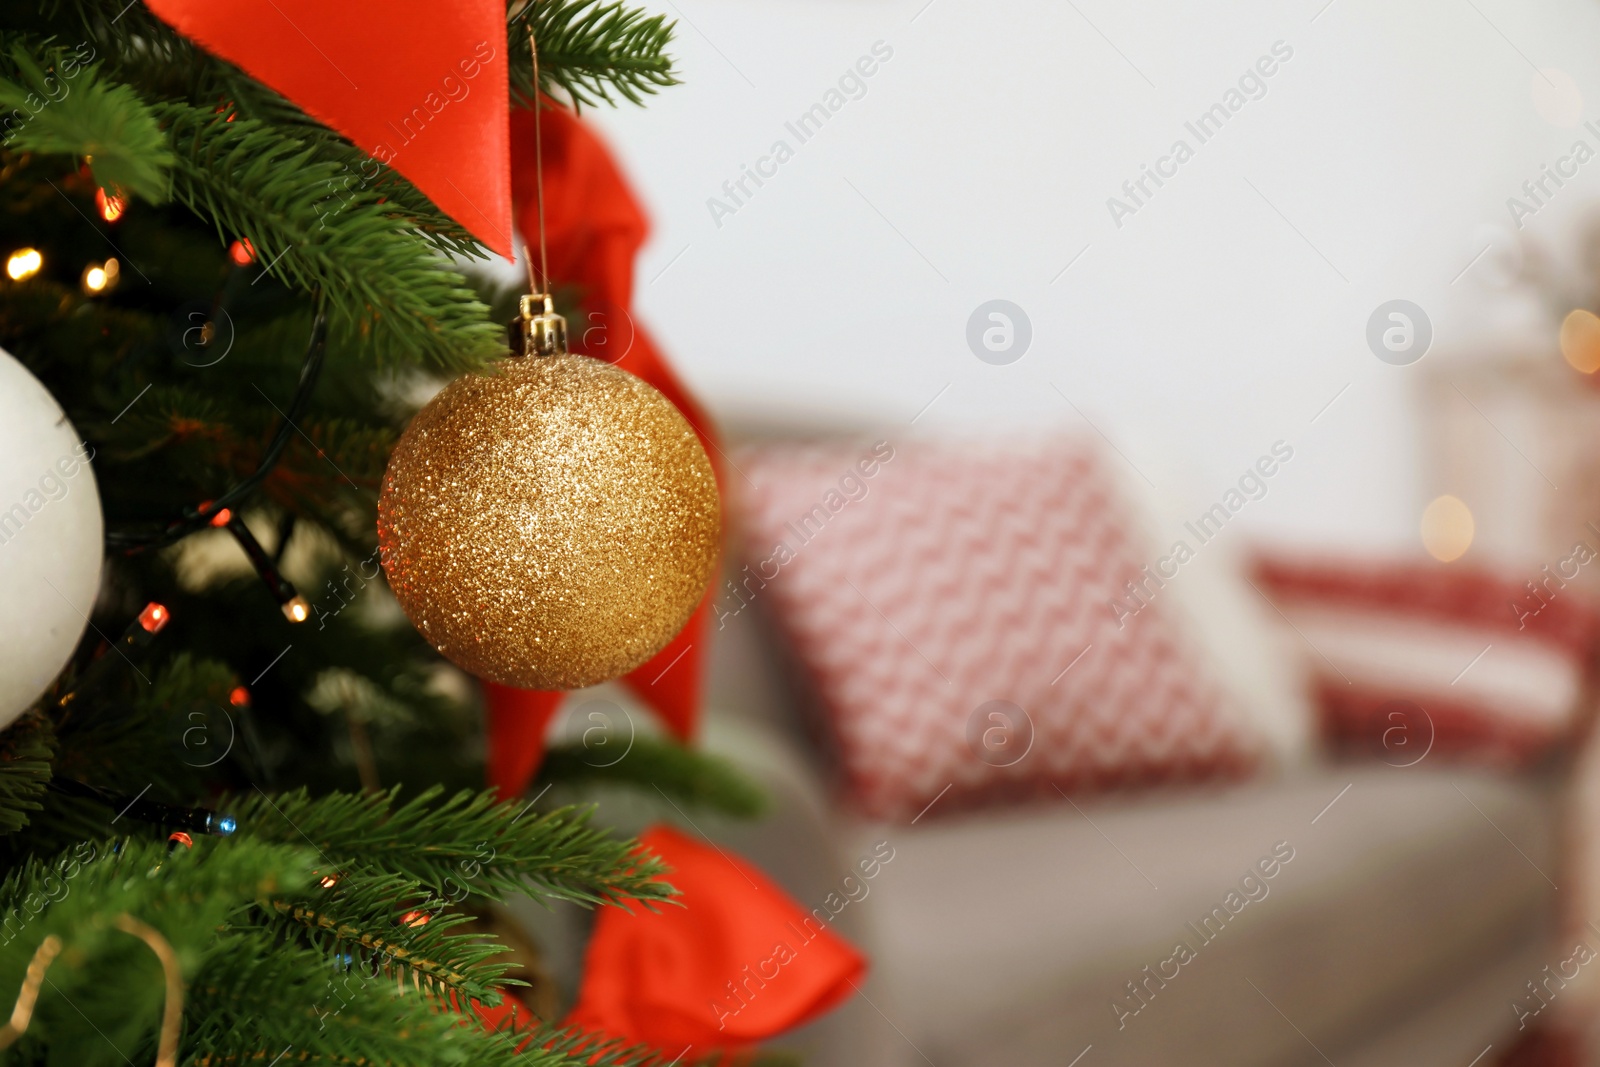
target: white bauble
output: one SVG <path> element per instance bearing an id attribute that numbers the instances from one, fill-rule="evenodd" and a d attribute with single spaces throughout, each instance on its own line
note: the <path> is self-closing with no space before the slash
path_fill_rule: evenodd
<path id="1" fill-rule="evenodd" d="M 99 587 L 103 555 L 103 520 L 94 475 L 87 461 L 93 457 L 49 391 L 15 358 L 0 348 L 0 585 L 7 603 L 0 615 L 0 729 L 11 722 L 47 688 L 66 664 L 86 627 Z"/>

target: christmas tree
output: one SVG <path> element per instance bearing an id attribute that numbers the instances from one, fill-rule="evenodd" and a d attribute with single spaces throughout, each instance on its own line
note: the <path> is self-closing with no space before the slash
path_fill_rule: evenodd
<path id="1" fill-rule="evenodd" d="M 0 346 L 44 385 L 80 435 L 105 516 L 105 565 L 85 634 L 57 679 L 0 731 L 0 1010 L 6 1062 L 216 1064 L 322 1060 L 357 1063 L 642 1062 L 667 1052 L 593 1043 L 526 1014 L 498 1031 L 476 1024 L 474 1005 L 495 1006 L 516 989 L 515 972 L 485 924 L 496 903 L 524 894 L 597 906 L 674 907 L 661 863 L 576 810 L 482 793 L 484 747 L 473 686 L 426 644 L 385 595 L 374 530 L 375 500 L 390 449 L 431 382 L 484 369 L 506 353 L 505 329 L 490 309 L 515 297 L 469 281 L 461 265 L 487 256 L 478 240 L 404 178 L 233 65 L 198 47 L 133 0 L 49 0 L 0 15 Z M 513 102 L 529 107 L 541 91 L 576 105 L 633 100 L 673 83 L 668 23 L 600 0 L 517 0 L 507 13 Z M 727 768 L 674 744 L 639 739 L 628 759 L 606 767 L 555 749 L 539 782 L 610 780 L 741 814 L 758 800 Z M 535 86 L 529 37 L 539 42 L 540 84 Z"/>

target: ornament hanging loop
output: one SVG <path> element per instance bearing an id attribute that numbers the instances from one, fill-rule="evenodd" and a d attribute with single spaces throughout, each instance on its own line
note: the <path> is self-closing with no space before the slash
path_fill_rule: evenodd
<path id="1" fill-rule="evenodd" d="M 536 184 L 536 207 L 539 231 L 539 270 L 535 272 L 530 249 L 526 251 L 531 293 L 521 298 L 518 317 L 512 324 L 512 347 L 514 355 L 544 357 L 568 354 L 566 319 L 554 311 L 547 261 L 544 213 L 540 85 L 537 44 L 530 30 L 529 43 L 533 66 L 533 96 Z"/>
<path id="2" fill-rule="evenodd" d="M 521 296 L 519 315 L 513 324 L 514 338 L 513 351 L 515 355 L 531 357 L 548 357 L 568 354 L 567 327 L 566 319 L 555 311 L 550 294 L 546 292 Z"/>

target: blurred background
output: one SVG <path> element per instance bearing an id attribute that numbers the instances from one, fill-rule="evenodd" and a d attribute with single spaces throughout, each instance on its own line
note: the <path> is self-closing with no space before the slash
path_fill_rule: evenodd
<path id="1" fill-rule="evenodd" d="M 746 4 L 692 0 L 649 5 L 677 21 L 682 86 L 636 108 L 592 111 L 653 221 L 632 305 L 727 436 L 735 538 L 714 629 L 708 744 L 761 773 L 777 811 L 756 828 L 713 828 L 810 905 L 885 840 L 897 858 L 836 924 L 872 958 L 867 986 L 789 1043 L 813 1063 L 1529 1064 L 1593 1062 L 1596 804 L 1588 742 L 1595 678 L 1594 548 L 1600 547 L 1596 298 L 1600 7 L 1580 0 L 1182 4 L 893 2 Z M 1206 718 L 1205 685 L 1144 654 L 1123 617 L 1156 603 L 1245 712 L 1242 734 Z M 786 533 L 855 463 L 854 438 L 900 448 L 854 510 L 801 549 Z M 1108 498 L 1080 492 L 1100 476 L 1140 514 L 1132 557 L 1076 557 Z M 1235 888 L 1248 897 L 1283 849 L 1296 856 L 1217 950 L 1196 923 Z M 1160 546 L 1211 543 L 1191 522 L 1221 503 L 1228 528 L 1193 566 Z M 1031 443 L 1060 436 L 1090 444 L 1096 476 Z M 1096 641 L 1123 658 L 1097 674 L 1091 657 Z M 1109 604 L 1115 633 L 1083 621 Z"/>
<path id="2" fill-rule="evenodd" d="M 1157 4 L 776 3 L 756 6 L 700 0 L 651 6 L 679 21 L 677 51 L 685 84 L 639 108 L 594 111 L 652 216 L 655 230 L 639 268 L 636 308 L 716 415 L 840 413 L 938 426 L 1083 425 L 1052 384 L 1143 467 L 1173 469 L 1162 490 L 1206 498 L 1279 437 L 1303 446 L 1294 472 L 1243 520 L 1253 532 L 1345 544 L 1415 544 L 1423 454 L 1413 397 L 1420 370 L 1378 363 L 1365 341 L 1367 320 L 1383 302 L 1406 298 L 1426 310 L 1439 363 L 1504 337 L 1551 336 L 1548 308 L 1513 282 L 1529 240 L 1567 261 L 1577 256 L 1576 225 L 1591 212 L 1600 168 L 1584 168 L 1519 227 L 1505 203 L 1580 140 L 1600 85 L 1590 58 L 1600 13 L 1591 3 L 1496 4 L 1488 2 Z M 976 361 L 965 339 L 968 316 L 993 298 L 1015 302 L 1032 323 L 1032 342 L 1022 359 L 1001 367 Z M 1185 130 L 1279 42 L 1293 54 L 1206 144 Z M 878 44 L 893 56 L 804 144 L 787 129 Z M 1197 151 L 1137 212 L 1115 220 L 1106 203 L 1182 138 Z M 794 155 L 738 206 L 723 189 L 783 140 Z"/>

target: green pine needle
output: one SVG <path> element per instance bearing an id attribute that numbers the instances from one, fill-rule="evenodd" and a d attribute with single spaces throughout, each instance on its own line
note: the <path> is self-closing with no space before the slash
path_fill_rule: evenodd
<path id="1" fill-rule="evenodd" d="M 530 892 L 589 905 L 639 903 L 648 907 L 673 900 L 676 891 L 661 878 L 667 871 L 653 854 L 640 853 L 637 842 L 588 825 L 589 813 L 568 808 L 539 815 L 516 803 L 498 801 L 493 792 L 461 792 L 441 801 L 443 790 L 434 787 L 399 805 L 398 788 L 382 794 L 337 794 L 313 799 L 303 791 L 273 798 L 260 794 L 223 805 L 239 820 L 240 832 L 259 839 L 313 845 L 331 869 L 383 870 L 407 876 L 455 903 L 468 895 L 495 900 Z"/>
<path id="2" fill-rule="evenodd" d="M 156 205 L 168 199 L 168 174 L 174 156 L 154 115 L 130 86 L 108 83 L 101 76 L 99 65 L 86 65 L 95 53 L 87 44 L 70 53 L 56 48 L 45 53 L 42 67 L 20 42 L 11 49 L 10 61 L 17 78 L 0 78 L 0 144 L 19 150 L 70 155 L 89 160 L 98 185 L 122 193 L 132 193 Z"/>
<path id="3" fill-rule="evenodd" d="M 510 19 L 508 32 L 513 94 L 526 106 L 535 98 L 529 33 L 537 40 L 542 89 L 547 91 L 553 85 L 565 91 L 575 106 L 615 103 L 613 91 L 634 104 L 642 104 L 645 96 L 677 83 L 671 58 L 665 53 L 672 40 L 675 23 L 666 23 L 664 15 L 651 15 L 611 0 L 536 0 Z"/>
<path id="4" fill-rule="evenodd" d="M 0 734 L 0 834 L 13 833 L 28 825 L 30 813 L 42 810 L 41 800 L 47 791 L 56 744 L 54 733 L 48 720 L 40 715 L 28 714 Z"/>
<path id="5" fill-rule="evenodd" d="M 438 368 L 454 371 L 479 369 L 505 351 L 504 331 L 489 321 L 486 310 L 458 272 L 427 242 L 419 239 L 408 217 L 384 204 L 375 188 L 344 188 L 345 168 L 322 158 L 314 147 L 261 122 L 240 117 L 231 122 L 205 108 L 166 103 L 157 108 L 174 147 L 173 197 L 214 225 L 221 240 L 248 239 L 270 274 L 302 292 L 321 288 L 338 326 L 365 338 L 367 351 L 378 365 L 392 364 L 414 353 Z"/>
<path id="6" fill-rule="evenodd" d="M 150 946 L 120 925 L 131 919 L 154 930 L 187 973 L 216 952 L 219 927 L 259 899 L 305 886 L 313 858 L 307 849 L 242 842 L 198 841 L 193 848 L 169 853 L 164 843 L 125 841 L 82 845 L 48 862 L 31 861 L 10 872 L 0 887 L 0 990 L 21 990 L 30 963 L 49 941 L 59 950 L 49 965 L 28 1030 L 21 1042 L 20 1062 L 38 1062 L 47 1048 L 52 1060 L 94 1067 L 121 1067 L 125 1050 L 148 1060 L 143 1050 L 153 1046 L 164 999 L 163 965 Z"/>
<path id="7" fill-rule="evenodd" d="M 280 946 L 257 934 L 226 938 L 231 959 L 218 952 L 215 965 L 200 971 L 191 990 L 190 1015 L 199 1021 L 186 1030 L 183 1061 L 198 1067 L 229 1067 L 240 1064 L 267 1064 L 282 1052 L 284 1063 L 337 1063 L 423 1067 L 471 1065 L 478 1067 L 659 1067 L 669 1062 L 666 1054 L 613 1041 L 596 1044 L 592 1037 L 548 1026 L 519 1024 L 492 1031 L 454 1011 L 441 1011 L 435 998 L 419 995 L 390 976 L 343 961 L 331 966 L 322 954 L 300 948 Z"/>
<path id="8" fill-rule="evenodd" d="M 499 987 L 512 983 L 503 977 L 508 965 L 491 961 L 507 950 L 495 940 L 477 935 L 450 932 L 470 920 L 468 916 L 443 910 L 416 881 L 402 877 L 345 872 L 329 888 L 317 888 L 310 897 L 273 899 L 266 917 L 272 927 L 295 934 L 329 958 L 347 960 L 350 966 L 371 973 L 383 972 L 398 981 L 408 981 L 464 1004 L 467 997 L 495 1005 L 500 999 Z"/>
<path id="9" fill-rule="evenodd" d="M 266 1063 L 283 1053 L 287 1061 L 415 1065 L 483 1064 L 489 1067 L 573 1067 L 585 1063 L 630 1067 L 665 1063 L 662 1053 L 548 1027 L 515 1025 L 493 1033 L 472 1018 L 469 997 L 495 998 L 497 968 L 483 961 L 498 948 L 490 940 L 450 934 L 448 920 L 410 928 L 388 922 L 383 893 L 407 891 L 395 881 L 368 881 L 326 910 L 374 927 L 373 934 L 338 938 L 275 920 L 283 902 L 329 897 L 314 881 L 320 860 L 314 850 L 237 838 L 197 840 L 192 848 L 170 851 L 163 843 L 124 841 L 81 846 L 48 862 L 29 861 L 0 881 L 0 990 L 21 990 L 30 964 L 53 948 L 28 1029 L 10 1051 L 21 1062 L 68 1062 L 86 1067 L 111 1067 L 152 1060 L 165 998 L 164 966 L 148 944 L 126 930 L 130 918 L 154 930 L 182 972 L 185 1001 L 179 1061 L 190 1064 Z M 416 966 L 394 967 L 394 948 L 433 952 L 448 967 L 471 969 L 477 982 L 446 983 Z"/>

